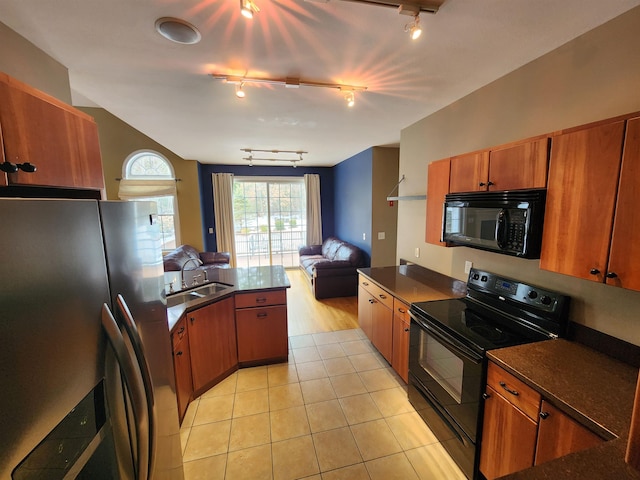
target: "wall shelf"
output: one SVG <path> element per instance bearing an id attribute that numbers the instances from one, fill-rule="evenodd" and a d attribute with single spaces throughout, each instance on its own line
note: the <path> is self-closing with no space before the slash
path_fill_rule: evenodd
<path id="1" fill-rule="evenodd" d="M 389 196 L 387 197 L 387 201 L 391 201 L 410 200 L 424 200 L 428 197 L 425 195 L 411 195 L 409 196 L 397 196 L 393 197 Z"/>

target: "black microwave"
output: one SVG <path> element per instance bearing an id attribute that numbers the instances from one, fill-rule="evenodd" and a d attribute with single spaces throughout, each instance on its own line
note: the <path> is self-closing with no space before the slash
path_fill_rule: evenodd
<path id="1" fill-rule="evenodd" d="M 450 245 L 461 245 L 526 258 L 539 258 L 540 254 L 546 195 L 546 189 L 493 192 L 480 192 L 457 194 L 448 194 L 445 198 L 443 220 L 443 241 Z"/>

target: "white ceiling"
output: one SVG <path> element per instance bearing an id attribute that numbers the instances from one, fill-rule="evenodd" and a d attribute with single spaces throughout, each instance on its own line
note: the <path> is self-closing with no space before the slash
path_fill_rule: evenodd
<path id="1" fill-rule="evenodd" d="M 75 106 L 101 106 L 181 157 L 207 163 L 244 164 L 242 148 L 309 151 L 300 166 L 332 166 L 372 146 L 399 144 L 400 130 L 589 30 L 640 4 L 637 0 L 447 0 L 436 15 L 422 13 L 423 36 L 413 42 L 403 28 L 412 18 L 394 9 L 335 0 L 323 3 L 294 0 L 255 0 L 261 11 L 250 21 L 240 16 L 238 0 L 0 0 L 0 20 L 68 68 Z M 277 85 L 246 86 L 247 98 L 240 100 L 234 96 L 234 87 L 207 75 L 211 72 L 276 78 L 297 77 L 303 80 L 368 86 L 368 91 L 356 94 L 356 106 L 348 108 L 339 90 L 309 87 L 290 89 Z M 153 29 L 156 18 L 174 16 L 194 24 L 202 33 L 202 41 L 194 46 L 171 43 Z"/>

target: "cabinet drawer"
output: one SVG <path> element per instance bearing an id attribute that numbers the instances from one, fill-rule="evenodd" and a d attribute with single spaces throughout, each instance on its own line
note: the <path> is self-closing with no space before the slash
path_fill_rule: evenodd
<path id="1" fill-rule="evenodd" d="M 537 423 L 540 409 L 541 399 L 541 395 L 537 392 L 492 362 L 488 362 L 487 385 L 491 387 L 529 417 Z"/>
<path id="2" fill-rule="evenodd" d="M 186 327 L 186 320 L 183 316 L 177 323 L 171 336 L 172 342 L 173 351 L 175 351 L 177 346 L 180 342 L 187 334 Z"/>
<path id="3" fill-rule="evenodd" d="M 260 307 L 274 305 L 286 305 L 286 292 L 283 288 L 283 290 L 270 291 L 238 294 L 235 297 L 236 308 L 241 308 Z"/>
<path id="4" fill-rule="evenodd" d="M 359 283 L 373 298 L 377 300 L 391 310 L 394 308 L 393 303 L 394 297 L 383 289 L 378 286 L 371 281 L 365 277 L 361 276 L 359 278 Z"/>
<path id="5" fill-rule="evenodd" d="M 409 306 L 405 303 L 401 301 L 394 297 L 393 301 L 393 305 L 394 315 L 399 317 L 407 323 L 410 323 Z"/>

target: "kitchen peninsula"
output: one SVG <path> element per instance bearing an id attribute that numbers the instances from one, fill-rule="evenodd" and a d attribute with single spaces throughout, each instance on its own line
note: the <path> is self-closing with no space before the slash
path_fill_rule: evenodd
<path id="1" fill-rule="evenodd" d="M 288 347 L 286 289 L 291 286 L 283 266 L 262 266 L 245 268 L 217 269 L 210 271 L 207 283 L 193 286 L 194 272 L 184 271 L 184 284 L 192 286 L 167 296 L 167 309 L 168 325 L 171 333 L 179 413 L 181 421 L 190 401 L 197 397 L 241 367 L 288 361 Z M 165 274 L 165 283 L 175 282 L 175 272 Z"/>

